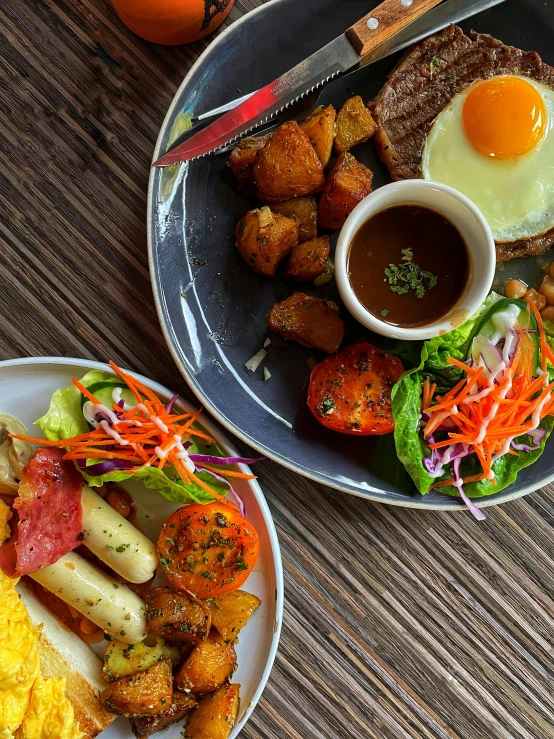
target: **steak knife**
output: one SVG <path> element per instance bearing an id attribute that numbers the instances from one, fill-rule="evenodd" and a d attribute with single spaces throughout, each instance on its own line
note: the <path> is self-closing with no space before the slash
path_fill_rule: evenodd
<path id="1" fill-rule="evenodd" d="M 385 0 L 341 35 L 281 76 L 255 93 L 200 131 L 172 149 L 155 162 L 153 166 L 166 166 L 204 156 L 230 144 L 244 134 L 268 120 L 297 100 L 336 76 L 366 62 L 374 61 L 392 52 L 379 53 L 379 48 L 389 42 L 400 32 L 441 2 L 441 0 Z M 480 4 L 489 7 L 503 0 L 484 0 L 480 3 L 467 0 L 447 0 L 441 8 L 436 8 L 434 12 L 454 6 L 458 3 L 473 7 Z M 448 24 L 448 20 L 439 27 L 441 28 Z"/>
<path id="2" fill-rule="evenodd" d="M 374 51 L 366 56 L 357 68 L 364 66 L 392 55 L 425 38 L 442 30 L 452 24 L 457 24 L 505 1 L 506 0 L 447 0 L 428 12 L 384 43 L 379 45 Z M 255 91 L 246 94 L 236 99 L 192 117 L 193 126 L 214 117 L 219 116 L 235 108 L 253 95 Z"/>

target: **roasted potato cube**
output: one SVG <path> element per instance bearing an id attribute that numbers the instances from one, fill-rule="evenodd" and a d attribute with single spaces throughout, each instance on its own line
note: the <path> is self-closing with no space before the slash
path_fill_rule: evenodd
<path id="1" fill-rule="evenodd" d="M 254 197 L 256 190 L 253 173 L 253 167 L 259 152 L 270 138 L 270 134 L 265 136 L 254 136 L 241 139 L 230 155 L 228 163 L 234 174 L 237 181 L 237 186 L 240 193 L 247 197 Z"/>
<path id="2" fill-rule="evenodd" d="M 320 227 L 334 231 L 340 230 L 349 215 L 357 204 L 371 192 L 373 172 L 364 165 L 356 160 L 349 152 L 344 152 L 339 156 L 327 178 L 325 187 L 318 205 L 318 223 Z"/>
<path id="3" fill-rule="evenodd" d="M 321 190 L 324 184 L 323 167 L 308 137 L 300 127 L 296 121 L 289 121 L 279 127 L 258 154 L 254 167 L 254 175 L 259 201 L 266 203 L 271 203 L 312 194 Z"/>
<path id="4" fill-rule="evenodd" d="M 322 298 L 310 296 L 304 293 L 296 292 L 285 300 L 273 306 L 268 317 L 268 324 L 271 329 L 278 333 L 286 339 L 293 340 L 309 348 L 318 349 L 329 354 L 336 353 L 344 337 L 344 324 L 338 313 L 338 306 L 331 301 Z"/>
<path id="5" fill-rule="evenodd" d="M 146 621 L 148 633 L 158 635 L 170 641 L 192 646 L 204 640 L 209 633 L 211 625 L 211 615 L 209 607 L 202 601 L 196 598 L 191 594 L 186 594 L 168 586 L 155 588 L 146 595 Z"/>
<path id="6" fill-rule="evenodd" d="M 374 135 L 377 129 L 377 125 L 368 109 L 364 104 L 360 96 L 354 96 L 345 102 L 337 117 L 336 134 L 334 141 L 334 145 L 336 153 L 341 153 L 360 143 L 364 142 Z"/>
<path id="7" fill-rule="evenodd" d="M 111 683 L 99 696 L 99 700 L 108 712 L 126 716 L 134 716 L 138 715 L 153 716 L 163 711 L 171 705 L 173 696 L 172 664 L 170 659 L 163 659 L 147 669 L 128 677 L 121 678 Z"/>
<path id="8" fill-rule="evenodd" d="M 272 278 L 276 275 L 279 263 L 291 250 L 298 242 L 298 221 L 272 212 L 269 207 L 265 206 L 261 208 L 249 211 L 238 223 L 236 229 L 236 245 L 243 259 L 256 271 Z"/>
<path id="9" fill-rule="evenodd" d="M 299 198 L 272 204 L 271 209 L 273 212 L 297 220 L 299 224 L 298 233 L 298 241 L 299 243 L 313 239 L 317 236 L 317 204 L 315 198 L 311 197 Z"/>
<path id="10" fill-rule="evenodd" d="M 202 698 L 199 702 L 198 707 L 193 710 L 184 731 L 184 739 L 228 739 L 237 719 L 240 702 L 239 696 L 240 684 L 225 684 L 213 693 Z"/>
<path id="11" fill-rule="evenodd" d="M 225 642 L 230 642 L 234 641 L 240 631 L 245 625 L 253 614 L 261 604 L 261 600 L 254 595 L 242 590 L 238 589 L 217 597 L 213 598 L 210 603 L 210 608 L 212 615 L 212 625 L 219 633 L 223 638 Z"/>
<path id="12" fill-rule="evenodd" d="M 288 258 L 285 270 L 284 276 L 288 279 L 299 282 L 305 282 L 312 281 L 325 271 L 330 249 L 329 237 L 324 235 L 298 245 L 293 249 Z"/>
<path id="13" fill-rule="evenodd" d="M 331 105 L 326 107 L 322 106 L 317 107 L 307 119 L 300 124 L 300 128 L 305 132 L 314 148 L 324 168 L 327 165 L 331 155 L 335 133 L 335 126 L 336 112 L 333 106 Z"/>
<path id="14" fill-rule="evenodd" d="M 153 734 L 158 732 L 179 721 L 193 709 L 197 706 L 197 702 L 193 697 L 186 694 L 175 691 L 173 694 L 173 701 L 170 707 L 155 716 L 135 716 L 130 719 L 133 731 L 137 739 L 146 739 Z"/>
<path id="15" fill-rule="evenodd" d="M 202 642 L 196 646 L 175 676 L 175 685 L 177 689 L 199 695 L 214 691 L 230 678 L 237 665 L 237 659 L 235 649 L 232 643 L 227 643 L 213 628 L 206 641 Z"/>
<path id="16" fill-rule="evenodd" d="M 143 643 L 127 644 L 117 640 L 110 641 L 107 646 L 104 658 L 103 676 L 107 681 L 111 681 L 134 674 L 150 667 L 157 662 L 165 658 L 169 658 L 175 667 L 181 659 L 181 653 L 178 647 L 166 644 L 163 639 L 157 637 L 157 644 L 150 647 Z"/>

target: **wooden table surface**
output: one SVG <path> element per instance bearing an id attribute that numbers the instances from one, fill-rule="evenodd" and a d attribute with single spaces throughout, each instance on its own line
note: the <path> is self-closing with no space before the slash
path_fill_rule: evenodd
<path id="1" fill-rule="evenodd" d="M 487 521 L 479 524 L 466 513 L 444 514 L 375 505 L 312 483 L 270 462 L 260 467 L 260 480 L 278 526 L 286 574 L 286 608 L 280 652 L 263 698 L 242 736 L 252 739 L 324 739 L 427 737 L 479 739 L 493 737 L 554 737 L 553 675 L 554 593 L 554 490 L 547 489 L 487 512 Z M 176 48 L 155 47 L 124 29 L 106 0 L 6 0 L 0 4 L 2 47 L 0 57 L 0 158 L 1 359 L 40 354 L 118 361 L 192 397 L 166 349 L 159 327 L 149 282 L 145 227 L 147 180 L 153 146 L 165 113 L 180 82 L 207 42 Z M 238 0 L 227 24 L 259 4 L 257 0 Z"/>

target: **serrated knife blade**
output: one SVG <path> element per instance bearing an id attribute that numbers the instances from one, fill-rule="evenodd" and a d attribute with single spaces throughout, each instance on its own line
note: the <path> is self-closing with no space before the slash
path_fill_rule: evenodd
<path id="1" fill-rule="evenodd" d="M 183 161 L 199 158 L 231 143 L 247 132 L 268 120 L 303 96 L 337 75 L 345 72 L 357 65 L 366 56 L 433 7 L 439 4 L 441 0 L 385 0 L 341 35 L 281 76 L 255 93 L 241 104 L 218 119 L 199 132 L 171 150 L 155 162 L 153 166 L 167 166 Z"/>

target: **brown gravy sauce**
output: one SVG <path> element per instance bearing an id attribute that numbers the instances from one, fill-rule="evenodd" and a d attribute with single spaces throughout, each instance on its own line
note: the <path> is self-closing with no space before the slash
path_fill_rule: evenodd
<path id="1" fill-rule="evenodd" d="M 379 319 L 401 327 L 414 327 L 429 324 L 447 315 L 463 295 L 469 280 L 470 270 L 469 254 L 464 240 L 456 227 L 440 213 L 424 206 L 406 204 L 387 208 L 373 215 L 360 228 L 353 239 L 348 256 L 347 267 L 350 283 L 359 301 Z M 391 265 L 400 269 L 402 274 L 406 274 L 405 266 L 409 263 L 418 266 L 421 270 L 436 277 L 436 284 L 431 287 L 429 277 L 423 277 L 424 294 L 420 298 L 412 288 L 402 294 L 390 290 L 392 286 L 404 287 L 407 283 L 400 280 L 393 284 L 385 271 Z"/>

